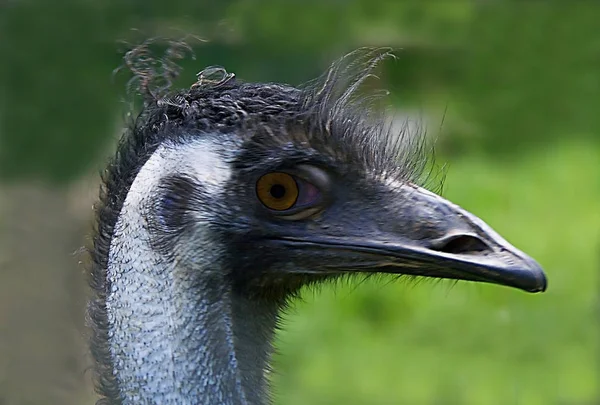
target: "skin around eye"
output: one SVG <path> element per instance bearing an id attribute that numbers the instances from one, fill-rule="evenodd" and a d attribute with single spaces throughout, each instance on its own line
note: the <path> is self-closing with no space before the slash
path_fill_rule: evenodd
<path id="1" fill-rule="evenodd" d="M 292 175 L 281 172 L 273 172 L 263 176 L 257 181 L 256 190 L 258 199 L 269 209 L 277 211 L 284 211 L 293 207 L 298 199 L 299 193 L 298 184 Z"/>

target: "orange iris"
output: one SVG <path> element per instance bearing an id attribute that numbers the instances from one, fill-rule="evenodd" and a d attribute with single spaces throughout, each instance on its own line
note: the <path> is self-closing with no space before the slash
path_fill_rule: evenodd
<path id="1" fill-rule="evenodd" d="M 258 180 L 256 188 L 258 199 L 268 208 L 274 210 L 281 211 L 289 209 L 296 203 L 299 193 L 298 186 L 293 176 L 282 172 L 272 172 L 263 176 Z"/>

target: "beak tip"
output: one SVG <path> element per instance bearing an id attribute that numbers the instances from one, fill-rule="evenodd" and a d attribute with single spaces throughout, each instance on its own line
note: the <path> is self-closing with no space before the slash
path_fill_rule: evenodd
<path id="1" fill-rule="evenodd" d="M 529 292 L 534 293 L 545 292 L 547 289 L 548 283 L 546 275 L 544 271 L 540 265 L 531 258 L 531 266 L 529 271 L 530 277 L 528 277 L 534 284 L 526 290 Z"/>
<path id="2" fill-rule="evenodd" d="M 547 278 L 544 272 L 540 270 L 540 272 L 536 274 L 537 283 L 537 287 L 535 291 L 532 292 L 545 292 L 547 289 L 548 281 L 547 283 Z"/>

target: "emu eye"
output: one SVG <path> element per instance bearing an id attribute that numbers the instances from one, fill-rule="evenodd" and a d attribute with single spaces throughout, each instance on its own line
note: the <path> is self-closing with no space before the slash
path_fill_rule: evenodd
<path id="1" fill-rule="evenodd" d="M 286 211 L 295 208 L 302 208 L 314 202 L 319 196 L 319 191 L 314 185 L 287 173 L 281 172 L 272 172 L 262 176 L 258 181 L 256 185 L 256 191 L 258 199 L 269 209 L 275 211 Z"/>

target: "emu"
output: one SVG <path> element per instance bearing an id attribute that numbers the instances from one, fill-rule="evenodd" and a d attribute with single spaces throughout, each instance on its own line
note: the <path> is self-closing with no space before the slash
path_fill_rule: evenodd
<path id="1" fill-rule="evenodd" d="M 393 276 L 442 278 L 500 284 L 530 292 L 545 291 L 547 283 L 543 270 L 533 259 L 510 244 L 476 216 L 424 188 L 420 181 L 426 165 L 422 137 L 393 133 L 370 99 L 358 92 L 384 54 L 368 52 L 346 56 L 332 65 L 320 78 L 301 88 L 280 84 L 242 83 L 228 74 L 214 80 L 202 79 L 189 89 L 150 100 L 122 138 L 116 154 L 106 169 L 97 212 L 97 231 L 94 239 L 92 281 L 93 296 L 89 308 L 99 404 L 148 405 L 193 404 L 260 405 L 269 403 L 267 370 L 280 314 L 303 287 L 354 275 L 388 274 Z"/>

